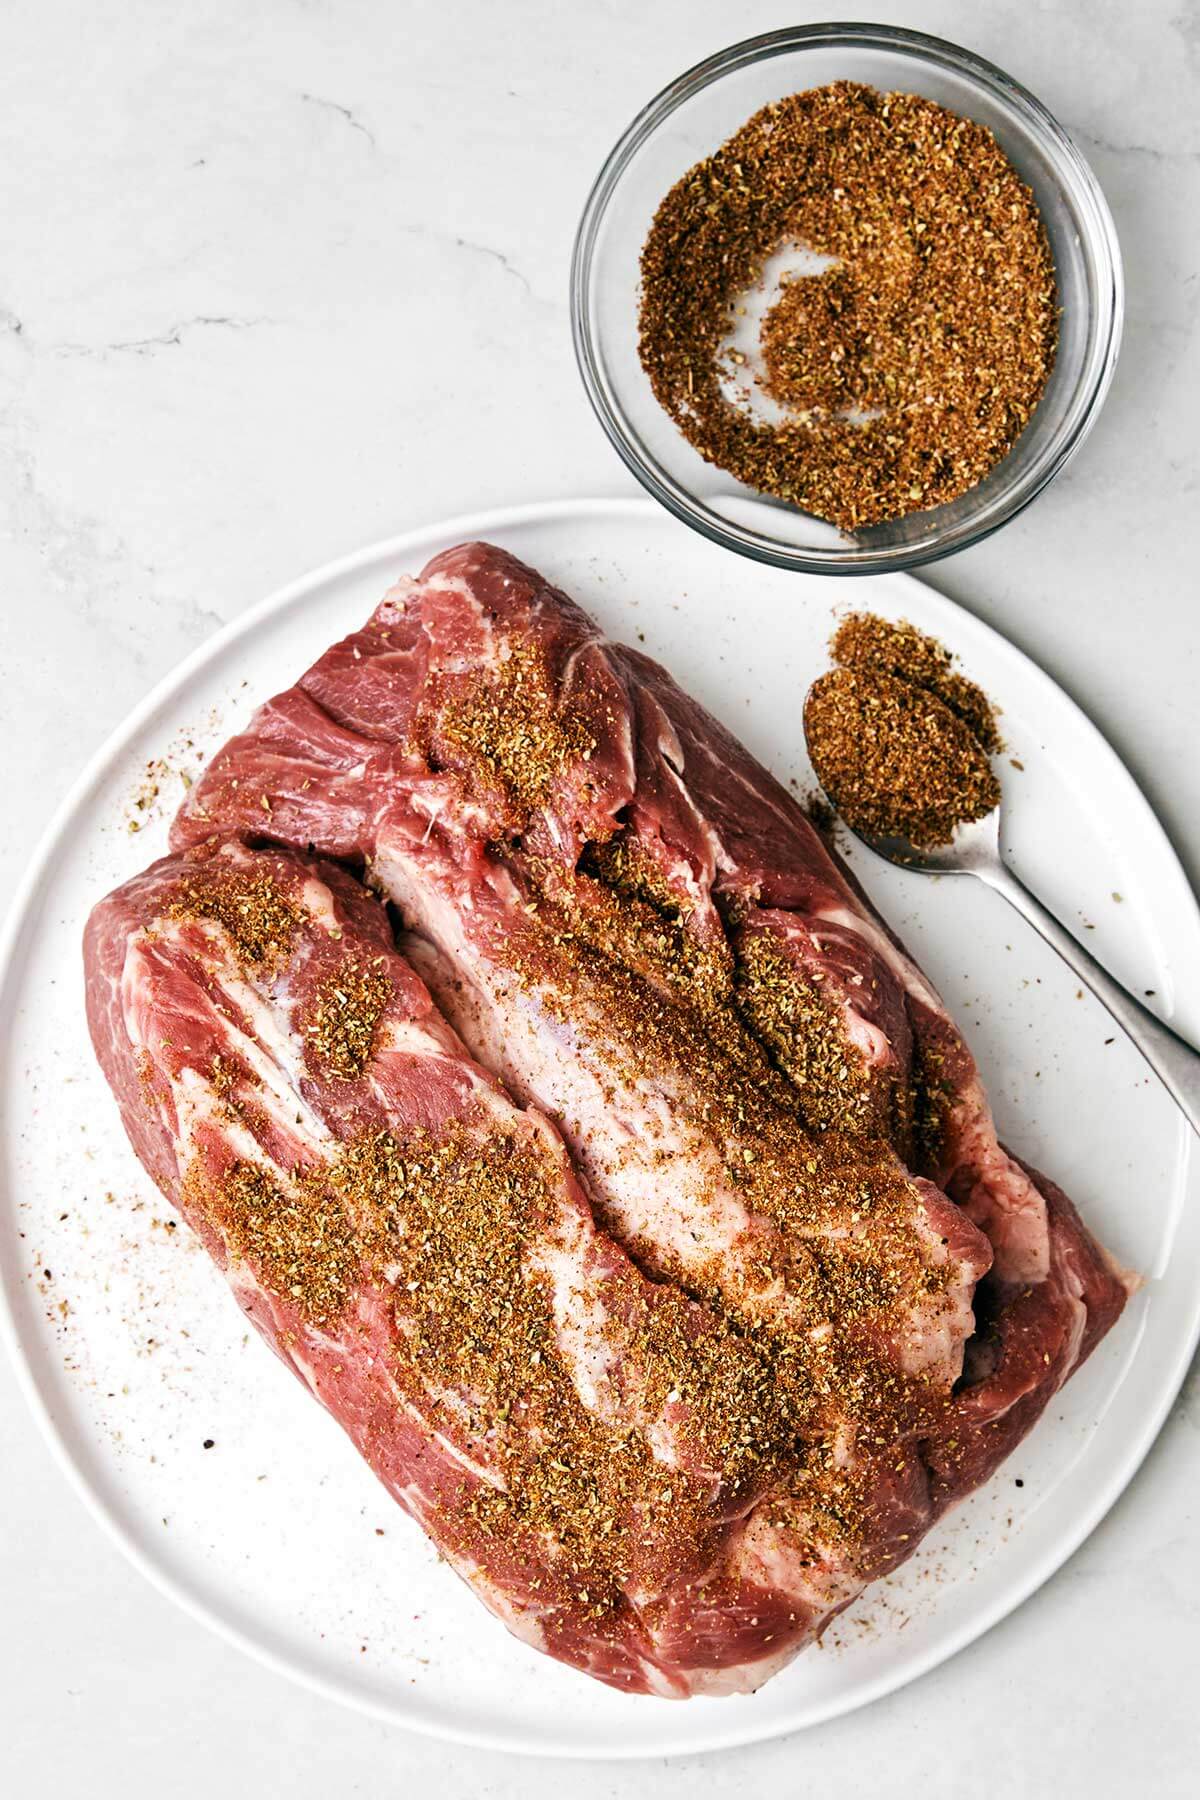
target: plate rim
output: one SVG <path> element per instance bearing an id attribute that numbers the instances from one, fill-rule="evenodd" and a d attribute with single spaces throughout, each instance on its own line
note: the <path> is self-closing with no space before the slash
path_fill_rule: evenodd
<path id="1" fill-rule="evenodd" d="M 1099 1481 L 1092 1499 L 1002 1593 L 970 1615 L 908 1666 L 886 1670 L 842 1696 L 798 1706 L 793 1718 L 737 1722 L 698 1731 L 690 1741 L 651 1745 L 613 1741 L 601 1748 L 558 1738 L 515 1740 L 499 1731 L 424 1714 L 420 1703 L 403 1708 L 295 1661 L 223 1614 L 142 1545 L 60 1430 L 25 1348 L 9 1293 L 9 1269 L 0 1268 L 0 1330 L 17 1383 L 55 1462 L 93 1519 L 146 1581 L 185 1613 L 274 1672 L 358 1713 L 446 1742 L 544 1758 L 628 1762 L 666 1755 L 703 1754 L 778 1739 L 846 1715 L 916 1681 L 956 1655 L 1019 1607 L 1071 1558 L 1127 1489 L 1163 1427 L 1200 1340 L 1200 1286 L 1193 1301 L 1192 1316 L 1157 1398 L 1106 1480 Z M 402 554 L 435 535 L 449 542 L 572 517 L 618 516 L 662 520 L 664 511 L 645 495 L 534 501 L 459 514 L 391 535 L 313 568 L 239 612 L 165 673 L 93 752 L 54 810 L 19 881 L 0 929 L 0 1021 L 8 1016 L 20 945 L 34 916 L 32 907 L 67 824 L 156 711 L 226 648 L 302 599 L 312 588 L 349 577 L 373 562 Z M 1023 675 L 1072 714 L 1106 774 L 1143 811 L 1172 902 L 1192 919 L 1194 941 L 1182 964 L 1200 970 L 1200 905 L 1164 826 L 1127 765 L 1080 704 L 1024 651 L 977 615 L 904 571 L 888 571 L 878 579 L 917 585 L 931 608 L 1022 666 Z M 1180 1163 L 1185 1183 L 1195 1154 L 1195 1141 L 1189 1134 Z M 1182 982 L 1173 967 L 1173 1001 Z"/>

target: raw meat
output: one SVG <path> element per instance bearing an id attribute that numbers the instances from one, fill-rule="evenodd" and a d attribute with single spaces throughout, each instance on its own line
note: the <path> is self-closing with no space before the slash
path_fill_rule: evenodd
<path id="1" fill-rule="evenodd" d="M 718 1346 L 647 1404 L 634 1350 L 648 1341 L 589 1266 L 553 1317 L 553 1367 L 587 1420 L 611 1429 L 612 1389 L 637 1410 L 647 1484 L 636 1503 L 646 1546 L 635 1558 L 631 1528 L 581 1536 L 578 1493 L 558 1504 L 525 1474 L 504 1503 L 525 1506 L 539 1581 L 573 1573 L 547 1606 L 513 1567 L 492 1567 L 477 1505 L 444 1498 L 433 1521 L 374 1434 L 366 1453 L 459 1565 L 476 1560 L 485 1599 L 531 1640 L 623 1688 L 678 1694 L 757 1686 L 873 1578 L 905 1557 L 941 1511 L 991 1473 L 1120 1313 L 1126 1286 L 1060 1191 L 1000 1148 L 972 1059 L 936 995 L 838 866 L 792 798 L 646 657 L 605 643 L 579 608 L 503 551 L 467 544 L 396 587 L 364 628 L 335 647 L 220 753 L 180 814 L 173 841 L 202 853 L 232 835 L 310 849 L 350 862 L 399 907 L 406 983 L 418 971 L 474 1058 L 451 1040 L 472 1084 L 435 1121 L 459 1132 L 483 1092 L 551 1144 L 577 1227 L 650 1313 L 668 1303 L 692 1321 L 682 1336 Z M 100 1013 L 96 1038 L 140 1154 L 161 1182 L 179 1181 L 177 1125 L 146 1126 L 146 1085 L 129 1076 L 129 1014 Z M 502 1402 L 464 1402 L 486 1440 L 515 1433 L 525 1470 L 541 1462 L 520 1380 Z M 326 1400 L 360 1442 L 358 1401 L 333 1387 Z M 108 901 L 128 943 L 141 900 Z M 413 1126 L 408 1093 L 385 1128 L 401 1137 Z M 608 1387 L 588 1385 L 603 1342 Z M 442 1433 L 441 1416 L 427 1405 L 417 1429 Z M 629 1326 L 617 1353 L 610 1344 L 614 1312 Z M 340 1144 L 359 1103 L 344 1093 Z M 402 1363 L 409 1343 L 402 1328 L 388 1354 Z M 398 1441 L 413 1426 L 393 1398 Z"/>
<path id="2" fill-rule="evenodd" d="M 537 1113 L 521 1110 L 465 1051 L 393 944 L 384 908 L 342 869 L 307 857 L 228 844 L 162 860 L 95 908 L 86 937 L 88 1015 L 94 1042 L 137 1154 L 225 1271 L 241 1306 L 286 1363 L 337 1417 L 383 1481 L 486 1602 L 521 1637 L 625 1689 L 681 1694 L 761 1680 L 858 1589 L 859 1577 L 835 1560 L 815 1564 L 800 1509 L 785 1497 L 796 1476 L 795 1414 L 769 1389 L 782 1365 L 674 1284 L 650 1282 L 596 1224 L 557 1133 Z M 872 1473 L 865 1495 L 881 1512 L 873 1557 L 895 1553 L 889 1537 L 911 1522 L 914 1469 Z M 968 1289 L 981 1263 L 969 1226 L 957 1234 L 977 1260 L 949 1265 L 950 1280 Z M 927 1268 L 948 1268 L 936 1238 Z"/>

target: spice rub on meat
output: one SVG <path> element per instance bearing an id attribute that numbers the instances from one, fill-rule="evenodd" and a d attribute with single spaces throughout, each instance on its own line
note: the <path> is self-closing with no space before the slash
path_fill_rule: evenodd
<path id="1" fill-rule="evenodd" d="M 340 955 L 367 969 L 387 916 L 346 874 L 291 850 L 246 851 L 237 835 L 350 859 L 398 909 L 402 932 L 383 969 L 398 994 L 355 1035 L 321 1029 L 331 972 L 322 965 L 288 1023 L 292 1087 L 330 1128 L 320 1156 L 274 1158 L 277 1216 L 253 1194 L 216 1201 L 217 1252 L 302 1322 L 301 1373 L 329 1337 L 339 1380 L 313 1383 L 399 1497 L 510 1626 L 553 1654 L 629 1691 L 712 1693 L 758 1686 L 874 1577 L 904 1559 L 940 1512 L 992 1471 L 1119 1313 L 1125 1289 L 1059 1192 L 999 1148 L 972 1060 L 935 994 L 850 885 L 793 800 L 649 659 L 605 642 L 580 608 L 502 550 L 469 544 L 438 557 L 232 740 L 188 798 L 174 829 L 182 860 L 141 879 L 173 888 L 188 873 L 250 858 L 298 916 L 290 946 L 251 961 L 224 939 L 231 981 L 287 985 L 326 912 L 282 871 L 301 868 L 348 913 Z M 148 1080 L 126 1015 L 101 1002 L 94 1030 L 139 1152 L 169 1193 L 180 1180 L 178 1114 L 153 1108 Z M 278 1291 L 315 1160 L 327 1283 L 310 1318 Z M 98 910 L 88 959 L 101 996 L 132 987 L 102 946 L 122 933 L 141 958 L 147 911 L 136 882 Z M 220 1221 L 245 1201 L 258 1221 L 278 1217 L 278 1243 L 227 1235 Z M 397 1057 L 408 1084 L 381 1108 L 369 1099 Z M 456 1090 L 436 1109 L 420 1101 L 426 1067 Z M 340 1048 L 318 1073 L 305 1043 L 311 1026 Z M 223 1047 L 221 1071 L 256 1067 L 244 1042 Z M 341 1057 L 366 1032 L 371 1048 L 355 1074 Z M 358 1397 L 340 1381 L 370 1386 L 369 1434 Z M 232 1079 L 206 1065 L 217 1102 Z M 224 932 L 213 912 L 185 929 Z"/>
<path id="2" fill-rule="evenodd" d="M 767 1672 L 804 1642 L 879 1562 L 876 1516 L 885 1534 L 908 1516 L 910 1477 L 870 1459 L 852 1469 L 848 1449 L 876 1420 L 843 1418 L 824 1388 L 830 1357 L 808 1335 L 758 1336 L 673 1285 L 649 1281 L 596 1222 L 557 1133 L 538 1113 L 520 1108 L 466 1052 L 390 940 L 384 908 L 343 871 L 305 856 L 229 845 L 163 860 L 100 904 L 87 928 L 89 1016 L 95 1043 L 138 1154 L 226 1272 L 239 1302 L 279 1355 L 337 1417 L 380 1477 L 481 1597 L 518 1635 L 618 1687 L 672 1694 L 715 1689 Z M 340 991 L 347 1016 L 339 1046 L 356 1020 L 370 1046 L 355 1071 L 313 1057 L 311 1016 Z M 872 1344 L 870 1296 L 856 1298 L 857 1346 L 840 1330 L 841 1354 L 902 1388 L 887 1348 Z M 813 1291 L 809 1326 L 837 1326 L 844 1307 L 831 1284 Z M 980 1263 L 942 1261 L 933 1287 L 972 1282 Z M 914 1408 L 937 1406 L 945 1385 L 909 1384 Z M 719 1649 L 692 1615 L 729 1615 Z M 372 969 L 378 984 L 366 995 L 342 971 Z M 831 1475 L 820 1463 L 838 1448 L 848 1467 Z M 828 1269 L 850 1279 L 831 1244 Z"/>

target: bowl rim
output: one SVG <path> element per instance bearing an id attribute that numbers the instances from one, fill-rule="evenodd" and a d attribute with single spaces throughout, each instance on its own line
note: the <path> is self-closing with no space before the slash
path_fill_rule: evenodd
<path id="1" fill-rule="evenodd" d="M 570 269 L 570 320 L 576 362 L 587 396 L 610 442 L 641 485 L 673 515 L 715 543 L 773 566 L 817 574 L 867 575 L 925 566 L 986 539 L 1028 507 L 1074 456 L 1098 417 L 1115 372 L 1124 322 L 1124 282 L 1120 247 L 1112 215 L 1094 171 L 1065 129 L 1034 94 L 997 65 L 949 40 L 902 27 L 864 22 L 829 22 L 777 29 L 750 37 L 711 54 L 684 71 L 643 106 L 613 145 L 589 191 L 574 241 Z M 624 411 L 608 388 L 590 318 L 590 283 L 598 233 L 623 175 L 638 151 L 680 106 L 725 76 L 748 65 L 794 51 L 840 46 L 883 49 L 950 70 L 1005 101 L 1055 154 L 1060 173 L 1065 170 L 1095 270 L 1095 326 L 1086 364 L 1072 393 L 1064 419 L 1042 457 L 983 513 L 922 541 L 886 548 L 853 545 L 797 547 L 712 513 L 640 446 L 627 426 Z M 768 507 L 770 496 L 746 504 Z"/>

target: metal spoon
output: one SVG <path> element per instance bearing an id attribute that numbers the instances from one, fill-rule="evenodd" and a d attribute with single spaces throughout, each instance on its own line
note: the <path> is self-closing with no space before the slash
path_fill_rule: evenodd
<path id="1" fill-rule="evenodd" d="M 1002 858 L 999 840 L 1000 811 L 999 806 L 981 820 L 958 828 L 951 845 L 919 850 L 902 838 L 872 836 L 856 830 L 853 835 L 888 862 L 924 873 L 974 876 L 1004 896 L 1088 987 L 1126 1033 L 1193 1127 L 1200 1134 L 1200 1054 L 1151 1013 L 1104 969 L 1017 878 Z M 827 796 L 836 811 L 836 797 Z"/>

